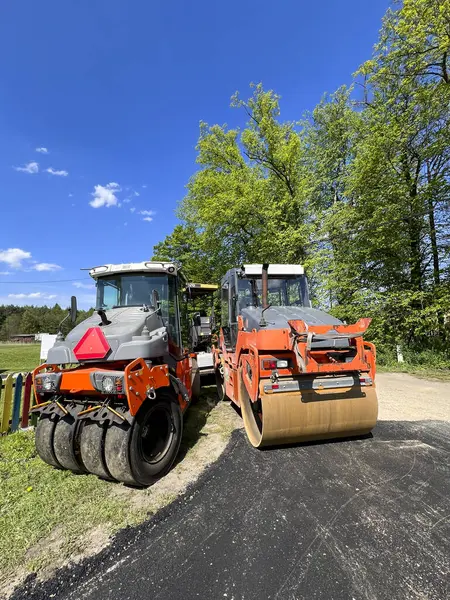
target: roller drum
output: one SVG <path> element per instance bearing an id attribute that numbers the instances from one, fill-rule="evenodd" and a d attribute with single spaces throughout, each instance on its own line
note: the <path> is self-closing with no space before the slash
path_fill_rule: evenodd
<path id="1" fill-rule="evenodd" d="M 375 385 L 334 389 L 270 393 L 265 393 L 261 383 L 260 388 L 261 405 L 252 405 L 241 376 L 240 379 L 239 399 L 246 432 L 252 445 L 258 447 L 364 435 L 370 433 L 377 421 L 378 405 Z"/>

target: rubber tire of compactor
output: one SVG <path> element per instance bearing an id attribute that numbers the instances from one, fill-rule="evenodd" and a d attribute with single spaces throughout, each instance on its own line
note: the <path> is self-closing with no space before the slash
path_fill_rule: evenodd
<path id="1" fill-rule="evenodd" d="M 160 390 L 154 400 L 147 399 L 140 408 L 131 426 L 127 423 L 120 424 L 112 423 L 106 430 L 104 446 L 105 465 L 112 478 L 129 485 L 140 487 L 149 486 L 169 471 L 178 453 L 182 437 L 183 427 L 183 418 L 180 406 L 174 393 L 169 390 Z"/>
<path id="2" fill-rule="evenodd" d="M 247 435 L 251 444 L 258 448 L 268 446 L 365 435 L 373 429 L 377 420 L 378 406 L 375 386 L 312 391 L 311 393 L 299 392 L 263 393 L 261 384 L 260 392 L 261 400 L 257 403 L 251 402 L 239 369 L 239 396 L 240 406 Z"/>
<path id="3" fill-rule="evenodd" d="M 59 417 L 57 413 L 53 413 L 49 414 L 45 414 L 40 417 L 35 430 L 35 445 L 37 453 L 43 461 L 52 466 L 59 469 L 63 468 L 56 458 L 53 446 L 54 434 L 55 428 Z"/>
<path id="4" fill-rule="evenodd" d="M 88 471 L 82 462 L 80 444 L 80 430 L 84 423 L 76 418 L 78 414 L 84 407 L 81 405 L 72 406 L 69 414 L 61 416 L 56 420 L 53 436 L 53 449 L 56 459 L 62 468 L 69 470 L 75 473 L 85 473 Z"/>
<path id="5" fill-rule="evenodd" d="M 77 414 L 83 409 L 82 405 L 65 405 L 69 413 L 61 415 L 56 410 L 56 406 L 54 412 L 41 415 L 37 424 L 35 434 L 35 444 L 37 452 L 41 459 L 48 464 L 57 468 L 70 470 L 76 473 L 86 473 L 87 470 L 81 459 L 80 438 L 80 433 L 82 429 L 83 423 L 77 419 Z"/>

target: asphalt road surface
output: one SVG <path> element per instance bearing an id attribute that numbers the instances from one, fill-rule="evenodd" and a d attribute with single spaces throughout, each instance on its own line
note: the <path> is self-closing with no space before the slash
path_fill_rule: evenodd
<path id="1" fill-rule="evenodd" d="M 14 595 L 15 599 L 116 600 L 141 599 L 282 600 L 445 599 L 450 597 L 449 587 L 450 527 L 449 478 L 450 423 L 443 421 L 392 421 L 380 421 L 371 438 L 330 443 L 320 443 L 262 451 L 251 448 L 242 431 L 235 431 L 226 451 L 187 493 L 142 526 L 121 532 L 113 544 L 98 555 L 73 568 L 62 570 L 49 582 L 36 586 L 31 581 Z"/>

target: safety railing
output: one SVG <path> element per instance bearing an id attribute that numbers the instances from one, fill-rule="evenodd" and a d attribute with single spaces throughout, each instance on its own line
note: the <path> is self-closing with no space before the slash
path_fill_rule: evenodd
<path id="1" fill-rule="evenodd" d="M 4 379 L 0 380 L 0 435 L 5 435 L 36 424 L 36 417 L 30 414 L 30 410 L 35 401 L 34 396 L 31 373 L 19 373 L 17 374 L 10 374 Z"/>

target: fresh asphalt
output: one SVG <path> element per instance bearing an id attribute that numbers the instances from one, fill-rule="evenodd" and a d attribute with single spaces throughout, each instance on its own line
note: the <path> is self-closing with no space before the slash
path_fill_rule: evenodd
<path id="1" fill-rule="evenodd" d="M 208 600 L 290 600 L 445 599 L 450 597 L 448 585 L 450 548 L 449 479 L 450 423 L 433 421 L 411 422 L 385 422 L 378 423 L 372 438 L 258 451 L 250 447 L 242 431 L 235 432 L 225 453 L 182 497 L 141 526 L 121 532 L 112 545 L 96 556 L 75 567 L 62 570 L 49 582 L 37 586 L 31 576 L 25 586 L 14 594 L 13 599 L 116 600 L 187 600 L 197 598 Z"/>

